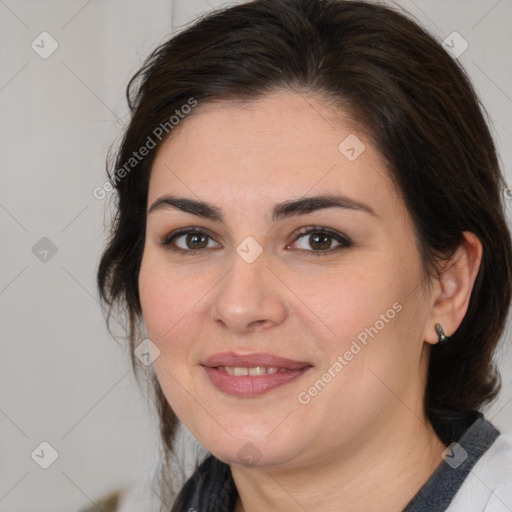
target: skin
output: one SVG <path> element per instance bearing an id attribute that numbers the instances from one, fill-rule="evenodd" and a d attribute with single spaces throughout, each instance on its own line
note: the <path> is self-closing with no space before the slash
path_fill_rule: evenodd
<path id="1" fill-rule="evenodd" d="M 424 415 L 423 404 L 429 352 L 438 339 L 433 326 L 439 321 L 449 337 L 464 318 L 481 257 L 481 243 L 469 232 L 452 262 L 446 262 L 441 278 L 427 285 L 420 260 L 410 215 L 391 183 L 385 163 L 368 138 L 340 111 L 327 106 L 318 96 L 279 91 L 245 104 L 219 102 L 202 105 L 176 128 L 156 156 L 150 180 L 148 207 L 165 194 L 207 201 L 223 211 L 222 223 L 169 207 L 148 213 L 146 240 L 139 280 L 140 297 L 148 336 L 161 352 L 153 364 L 166 398 L 182 422 L 208 451 L 230 465 L 239 494 L 236 511 L 280 510 L 367 511 L 401 511 L 441 462 L 444 447 Z M 227 351 L 243 353 L 264 352 L 310 363 L 313 367 L 298 379 L 257 397 L 242 398 L 223 393 L 213 386 L 200 363 L 213 354 Z M 359 210 L 332 207 L 273 221 L 270 213 L 276 203 L 326 193 L 338 193 L 369 206 L 376 215 Z M 403 308 L 306 404 L 299 403 L 298 394 L 308 390 L 349 348 L 360 332 L 376 323 L 396 302 Z M 174 242 L 192 253 L 182 255 L 158 243 L 173 231 L 188 226 L 209 231 L 206 248 L 199 252 L 182 237 Z M 331 251 L 319 255 L 311 235 L 297 236 L 297 229 L 310 225 L 330 228 L 351 239 L 352 245 L 344 247 L 330 237 Z M 366 145 L 358 159 L 350 162 L 337 146 L 352 133 Z M 235 250 L 250 235 L 264 250 L 252 263 L 247 263 Z M 242 461 L 237 454 L 248 442 L 256 454 L 251 465 Z"/>

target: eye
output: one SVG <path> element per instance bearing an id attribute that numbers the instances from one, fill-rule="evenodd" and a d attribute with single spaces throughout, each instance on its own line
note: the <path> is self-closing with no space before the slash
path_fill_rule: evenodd
<path id="1" fill-rule="evenodd" d="M 294 241 L 289 247 L 307 252 L 311 255 L 318 256 L 329 254 L 338 250 L 352 246 L 352 242 L 344 235 L 330 228 L 314 226 L 307 226 L 297 231 Z M 168 234 L 158 243 L 172 252 L 189 255 L 197 254 L 206 249 L 221 248 L 220 244 L 214 241 L 210 234 L 202 229 L 198 228 L 184 228 Z"/>
<path id="2" fill-rule="evenodd" d="M 197 228 L 188 228 L 172 232 L 164 237 L 160 242 L 161 245 L 169 249 L 169 250 L 183 254 L 193 254 L 205 249 L 220 247 L 211 237 L 207 232 Z"/>
<path id="3" fill-rule="evenodd" d="M 334 252 L 341 249 L 350 247 L 353 243 L 346 236 L 336 231 L 329 228 L 314 226 L 307 226 L 299 230 L 293 243 L 298 249 L 310 252 L 313 256 L 319 256 Z"/>

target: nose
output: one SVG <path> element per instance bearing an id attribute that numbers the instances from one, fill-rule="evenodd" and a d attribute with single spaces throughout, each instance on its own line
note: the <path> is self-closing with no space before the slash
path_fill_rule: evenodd
<path id="1" fill-rule="evenodd" d="M 264 252 L 254 261 L 248 263 L 237 252 L 233 255 L 231 268 L 220 282 L 216 295 L 212 296 L 211 315 L 212 321 L 233 333 L 240 334 L 268 329 L 284 322 L 287 314 L 285 286 L 268 267 L 268 262 Z"/>

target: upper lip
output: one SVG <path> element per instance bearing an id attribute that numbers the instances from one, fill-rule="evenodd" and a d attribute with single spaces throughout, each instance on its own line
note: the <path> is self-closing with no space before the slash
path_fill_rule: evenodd
<path id="1" fill-rule="evenodd" d="M 309 362 L 299 361 L 272 355 L 268 353 L 259 353 L 241 354 L 233 352 L 224 352 L 215 354 L 202 361 L 201 365 L 212 368 L 221 366 L 234 367 L 246 367 L 248 368 L 261 366 L 282 368 L 292 370 L 300 369 L 312 366 Z"/>

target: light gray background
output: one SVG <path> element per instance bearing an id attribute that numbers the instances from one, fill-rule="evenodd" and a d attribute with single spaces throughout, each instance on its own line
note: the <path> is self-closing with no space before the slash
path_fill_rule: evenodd
<path id="1" fill-rule="evenodd" d="M 95 274 L 104 238 L 103 230 L 105 201 L 95 200 L 91 190 L 105 182 L 104 164 L 107 148 L 122 131 L 116 119 L 127 121 L 124 88 L 144 57 L 178 27 L 200 13 L 227 3 L 201 0 L 153 0 L 149 1 L 91 0 L 0 0 L 0 170 L 0 218 L 2 257 L 0 268 L 1 359 L 0 363 L 0 512 L 71 511 L 134 477 L 155 449 L 157 432 L 144 399 L 131 376 L 126 350 L 107 333 L 96 296 Z M 508 180 L 511 184 L 512 140 L 512 0 L 406 0 L 399 2 L 442 40 L 456 30 L 470 45 L 460 57 L 493 120 L 495 136 Z M 498 354 L 504 382 L 501 397 L 486 414 L 505 433 L 512 433 L 512 378 L 510 350 Z M 50 469 L 41 469 L 30 456 L 42 441 L 48 441 L 60 455 Z M 30 46 L 43 30 L 49 32 L 60 46 L 51 56 L 44 60 Z M 39 260 L 31 250 L 42 237 L 48 237 L 58 250 L 46 263 Z M 512 199 L 506 203 L 510 219 Z"/>

